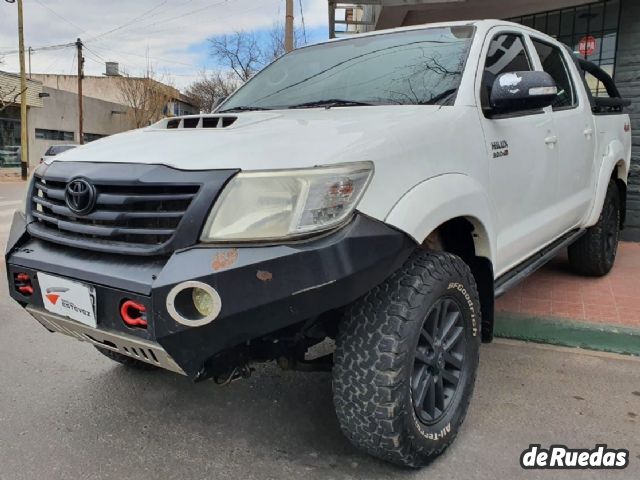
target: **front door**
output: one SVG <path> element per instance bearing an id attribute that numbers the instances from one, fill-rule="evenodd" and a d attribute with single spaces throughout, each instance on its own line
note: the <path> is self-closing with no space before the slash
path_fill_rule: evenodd
<path id="1" fill-rule="evenodd" d="M 487 112 L 492 83 L 500 74 L 519 71 L 530 71 L 535 69 L 530 52 L 530 43 L 522 34 L 508 31 L 496 32 L 490 38 L 490 42 L 485 47 L 486 60 L 479 90 L 479 99 L 483 107 L 482 122 L 490 165 L 490 196 L 496 216 L 494 220 L 497 244 L 497 257 L 494 263 L 494 269 L 497 277 L 527 258 L 555 238 L 557 232 L 553 227 L 556 175 L 556 154 L 557 138 L 550 109 L 540 110 L 507 115 L 493 116 Z"/>

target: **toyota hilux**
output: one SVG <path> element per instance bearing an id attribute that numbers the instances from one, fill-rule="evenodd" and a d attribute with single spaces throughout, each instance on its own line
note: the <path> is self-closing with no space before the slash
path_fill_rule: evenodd
<path id="1" fill-rule="evenodd" d="M 334 403 L 340 428 L 355 446 L 379 458 L 410 467 L 424 466 L 453 442 L 466 415 L 475 382 L 481 342 L 492 341 L 495 299 L 566 247 L 570 265 L 580 274 L 602 276 L 612 269 L 624 216 L 631 146 L 630 120 L 611 76 L 549 36 L 520 25 L 492 20 L 433 24 L 354 36 L 297 49 L 273 62 L 222 103 L 214 113 L 164 119 L 148 127 L 102 139 L 46 160 L 36 169 L 29 184 L 25 207 L 14 215 L 6 256 L 10 295 L 47 329 L 90 343 L 109 358 L 133 368 L 164 368 L 198 381 L 213 378 L 223 384 L 247 376 L 256 362 L 276 361 L 285 368 L 332 370 Z M 325 354 L 311 357 L 310 350 L 333 342 Z M 590 87 L 599 82 L 601 95 L 593 97 Z"/>

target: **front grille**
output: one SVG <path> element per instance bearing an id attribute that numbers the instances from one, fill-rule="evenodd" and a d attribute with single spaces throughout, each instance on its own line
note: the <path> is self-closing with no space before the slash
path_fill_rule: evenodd
<path id="1" fill-rule="evenodd" d="M 116 241 L 136 245 L 161 245 L 169 241 L 175 233 L 179 223 L 199 189 L 198 185 L 188 186 L 95 185 L 97 196 L 95 209 L 87 215 L 77 215 L 65 204 L 65 194 L 66 182 L 48 181 L 41 177 L 36 177 L 33 197 L 32 214 L 43 226 L 68 235 L 70 234 L 83 239 Z"/>
<path id="2" fill-rule="evenodd" d="M 197 243 L 200 229 L 215 199 L 226 182 L 235 172 L 226 170 L 214 171 L 186 172 L 159 165 L 89 164 L 78 162 L 54 162 L 47 168 L 35 173 L 31 192 L 29 232 L 32 236 L 54 242 L 91 250 L 144 255 L 164 254 Z M 87 214 L 76 214 L 66 203 L 66 190 L 68 183 L 77 178 L 86 179 L 95 189 L 96 197 L 95 206 Z"/>

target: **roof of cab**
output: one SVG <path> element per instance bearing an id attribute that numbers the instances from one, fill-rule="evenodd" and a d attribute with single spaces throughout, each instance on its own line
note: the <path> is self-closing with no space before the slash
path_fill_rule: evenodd
<path id="1" fill-rule="evenodd" d="M 556 40 L 541 32 L 521 24 L 504 20 L 494 19 L 485 19 L 481 20 L 452 21 L 432 23 L 394 28 L 390 29 L 378 30 L 358 34 L 354 36 L 335 38 L 308 45 L 309 46 L 318 45 L 335 42 L 344 41 L 356 38 L 408 31 L 412 31 L 431 28 L 454 26 L 465 26 L 472 25 L 487 31 L 494 27 L 503 26 L 508 26 L 513 27 L 545 37 L 551 40 Z"/>

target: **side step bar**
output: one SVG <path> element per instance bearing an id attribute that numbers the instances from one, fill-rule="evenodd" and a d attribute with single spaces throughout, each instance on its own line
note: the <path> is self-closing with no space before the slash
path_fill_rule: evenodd
<path id="1" fill-rule="evenodd" d="M 574 230 L 564 235 L 547 246 L 526 260 L 498 278 L 495 282 L 495 298 L 500 297 L 527 277 L 543 266 L 549 261 L 563 248 L 571 244 L 584 234 L 586 230 Z"/>
<path id="2" fill-rule="evenodd" d="M 61 333 L 97 346 L 173 372 L 185 375 L 185 373 L 166 352 L 163 348 L 156 344 L 136 337 L 111 331 L 98 330 L 80 323 L 28 305 L 25 309 L 49 331 Z"/>

